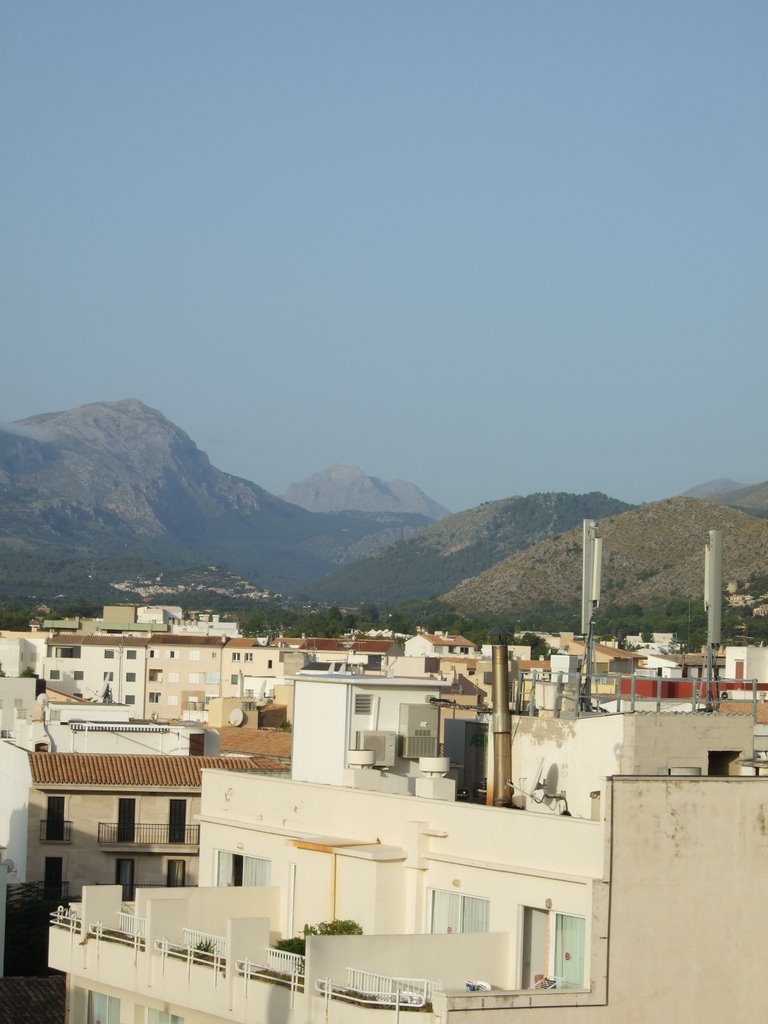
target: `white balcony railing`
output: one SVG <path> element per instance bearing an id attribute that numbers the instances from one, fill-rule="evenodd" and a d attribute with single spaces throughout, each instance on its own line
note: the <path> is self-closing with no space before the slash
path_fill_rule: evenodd
<path id="1" fill-rule="evenodd" d="M 73 908 L 69 907 L 59 906 L 50 916 L 50 922 L 53 927 L 62 928 L 69 931 L 74 934 L 82 934 L 82 922 L 78 914 Z"/>
<path id="2" fill-rule="evenodd" d="M 195 950 L 210 953 L 214 953 L 226 957 L 227 949 L 227 937 L 192 929 L 184 928 L 183 933 L 184 942 Z"/>
<path id="3" fill-rule="evenodd" d="M 389 976 L 347 967 L 347 977 L 345 983 L 334 982 L 331 978 L 319 979 L 316 983 L 316 990 L 328 1000 L 337 999 L 364 1006 L 379 1007 L 405 1007 L 420 1008 L 431 1002 L 435 991 L 442 989 L 442 982 L 421 978 L 412 978 Z"/>

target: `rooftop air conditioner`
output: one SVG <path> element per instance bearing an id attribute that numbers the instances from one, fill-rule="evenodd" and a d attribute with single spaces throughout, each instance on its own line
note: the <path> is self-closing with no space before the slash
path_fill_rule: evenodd
<path id="1" fill-rule="evenodd" d="M 401 756 L 405 758 L 433 757 L 439 755 L 439 711 L 437 707 L 420 704 L 401 704 L 399 719 L 401 739 Z"/>
<path id="2" fill-rule="evenodd" d="M 374 767 L 393 767 L 395 763 L 396 743 L 396 733 L 387 731 L 357 731 L 356 736 L 356 742 L 358 750 L 373 750 L 376 757 Z"/>

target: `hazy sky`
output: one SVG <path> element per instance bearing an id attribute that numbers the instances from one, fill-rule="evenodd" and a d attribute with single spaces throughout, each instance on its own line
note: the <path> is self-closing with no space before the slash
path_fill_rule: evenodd
<path id="1" fill-rule="evenodd" d="M 274 0 L 5 1 L 0 29 L 2 402 L 0 420 L 8 421 L 95 401 L 137 397 L 183 428 L 219 468 L 247 477 L 275 493 L 334 462 L 359 465 L 372 475 L 411 480 L 453 510 L 537 490 L 602 491 L 629 501 L 655 500 L 721 475 L 752 483 L 766 479 L 768 337 L 768 5 L 765 1 L 649 0 L 635 1 Z"/>

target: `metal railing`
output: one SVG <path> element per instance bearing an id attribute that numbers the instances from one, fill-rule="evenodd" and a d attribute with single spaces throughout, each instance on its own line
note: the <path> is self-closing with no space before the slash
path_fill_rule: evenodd
<path id="1" fill-rule="evenodd" d="M 127 912 L 120 912 L 118 919 L 120 931 L 131 936 L 137 935 L 144 938 L 146 931 L 146 919 Z"/>
<path id="2" fill-rule="evenodd" d="M 124 822 L 112 823 L 98 822 L 98 843 L 105 844 L 183 845 L 190 846 L 199 845 L 199 825 L 172 826 L 168 824 L 138 823 L 133 824 Z"/>
<path id="3" fill-rule="evenodd" d="M 581 687 L 585 679 L 581 673 L 553 672 L 531 675 L 526 673 L 514 683 L 513 704 L 521 715 L 536 715 L 543 706 L 553 712 L 555 717 L 576 718 L 595 712 L 614 714 L 642 712 L 685 711 L 701 712 L 716 710 L 724 703 L 743 704 L 751 709 L 753 720 L 757 722 L 758 692 L 766 691 L 766 685 L 758 683 L 757 679 L 715 679 L 708 683 L 705 678 L 677 678 L 628 673 L 595 674 L 591 677 L 589 707 L 585 707 Z M 728 694 L 742 693 L 744 697 L 734 698 Z"/>
<path id="4" fill-rule="evenodd" d="M 40 833 L 39 838 L 43 841 L 52 841 L 71 842 L 71 836 L 72 822 L 69 820 L 55 819 L 46 819 L 40 821 Z"/>
<path id="5" fill-rule="evenodd" d="M 60 905 L 50 916 L 50 923 L 52 927 L 58 927 L 69 931 L 74 934 L 82 934 L 82 921 L 77 913 L 73 908 Z"/>
<path id="6" fill-rule="evenodd" d="M 302 955 L 269 948 L 267 951 L 266 964 L 257 963 L 247 958 L 236 962 L 236 970 L 243 979 L 246 989 L 250 979 L 290 988 L 290 1006 L 293 1007 L 295 994 L 305 992 L 305 959 Z"/>
<path id="7" fill-rule="evenodd" d="M 98 944 L 101 940 L 129 946 L 138 951 L 142 951 L 146 949 L 146 941 L 143 935 L 136 932 L 131 933 L 124 931 L 120 928 L 113 928 L 105 927 L 102 922 L 98 922 L 88 927 L 88 935 L 96 938 Z"/>
<path id="8" fill-rule="evenodd" d="M 386 976 L 347 967 L 347 978 L 344 984 L 336 982 L 329 978 L 318 979 L 315 984 L 316 991 L 325 996 L 326 1003 L 332 999 L 340 1000 L 362 1006 L 392 1009 L 420 1009 L 432 1001 L 433 993 L 442 988 L 442 983 L 427 979 Z"/>
<path id="9" fill-rule="evenodd" d="M 227 962 L 227 956 L 218 953 L 195 949 L 189 945 L 172 943 L 167 938 L 155 939 L 154 950 L 159 953 L 164 963 L 168 959 L 183 961 L 187 966 L 187 974 L 189 978 L 192 966 L 201 966 L 212 969 L 214 973 L 214 987 L 218 987 L 219 975 L 226 970 Z"/>
<path id="10" fill-rule="evenodd" d="M 183 936 L 185 944 L 199 951 L 218 954 L 226 957 L 227 949 L 227 941 L 225 936 L 218 935 L 184 927 L 183 932 Z"/>

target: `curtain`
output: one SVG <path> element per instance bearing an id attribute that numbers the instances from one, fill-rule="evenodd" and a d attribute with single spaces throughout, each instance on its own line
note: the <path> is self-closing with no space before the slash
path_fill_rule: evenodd
<path id="1" fill-rule="evenodd" d="M 270 876 L 271 862 L 267 859 L 244 856 L 243 861 L 243 871 L 242 882 L 243 886 L 268 886 L 270 883 Z"/>
<path id="2" fill-rule="evenodd" d="M 233 854 L 223 851 L 218 851 L 216 885 L 225 887 L 232 884 L 233 872 Z"/>
<path id="3" fill-rule="evenodd" d="M 467 896 L 462 896 L 462 915 L 461 932 L 488 932 L 489 904 L 488 900 Z"/>

